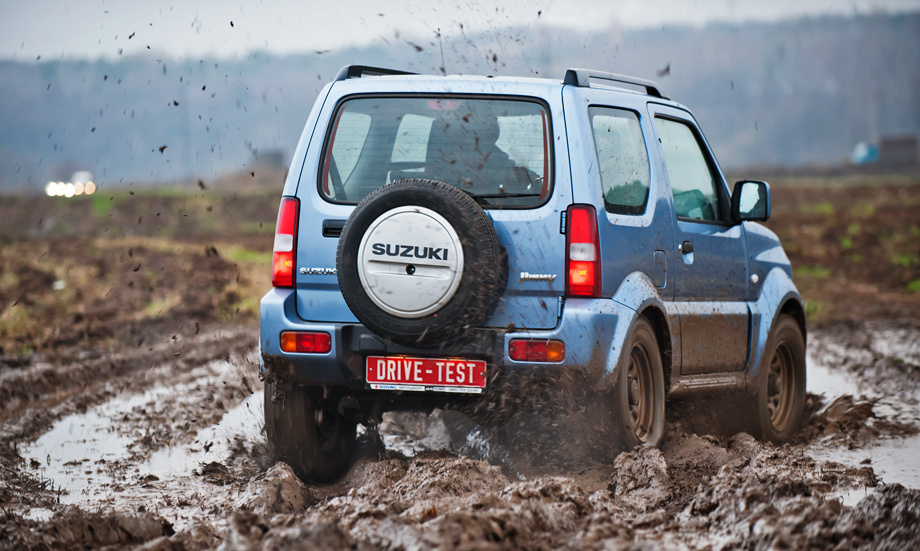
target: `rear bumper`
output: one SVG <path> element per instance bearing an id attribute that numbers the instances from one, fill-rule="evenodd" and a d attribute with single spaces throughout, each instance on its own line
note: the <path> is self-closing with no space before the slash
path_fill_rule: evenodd
<path id="1" fill-rule="evenodd" d="M 532 331 L 512 329 L 478 328 L 466 337 L 431 348 L 410 348 L 387 341 L 359 324 L 306 322 L 297 313 L 294 290 L 273 288 L 263 298 L 260 305 L 260 368 L 265 375 L 300 385 L 342 387 L 354 395 L 421 394 L 392 391 L 371 390 L 365 380 L 365 358 L 370 355 L 404 355 L 420 357 L 454 357 L 485 360 L 488 366 L 486 390 L 479 397 L 493 394 L 519 377 L 532 376 L 556 378 L 572 372 L 594 374 L 601 378 L 612 371 L 620 346 L 612 342 L 618 323 L 629 323 L 635 313 L 624 306 L 609 299 L 568 299 L 556 329 Z M 566 344 L 565 360 L 558 363 L 515 362 L 508 355 L 508 342 L 514 338 L 557 339 Z M 332 349 L 326 354 L 303 354 L 282 352 L 278 341 L 280 333 L 287 330 L 304 331 L 324 331 L 331 335 Z M 456 395 L 444 393 L 444 399 L 457 399 Z"/>

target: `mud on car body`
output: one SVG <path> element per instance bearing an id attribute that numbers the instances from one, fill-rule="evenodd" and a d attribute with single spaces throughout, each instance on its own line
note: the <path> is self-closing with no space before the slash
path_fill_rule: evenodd
<path id="1" fill-rule="evenodd" d="M 778 442 L 797 432 L 803 408 L 805 384 L 805 317 L 787 258 L 776 236 L 759 223 L 770 216 L 769 185 L 755 181 L 736 182 L 732 193 L 691 111 L 667 98 L 655 82 L 574 68 L 562 80 L 418 75 L 350 65 L 322 90 L 301 136 L 281 198 L 273 255 L 273 288 L 261 300 L 261 367 L 264 377 L 266 430 L 272 450 L 307 480 L 332 480 L 348 469 L 358 423 L 374 426 L 384 411 L 455 406 L 484 421 L 500 422 L 501 410 L 494 405 L 523 388 L 517 383 L 530 375 L 558 380 L 576 373 L 596 388 L 604 420 L 622 446 L 658 445 L 664 436 L 665 397 L 696 392 L 730 391 L 750 394 L 751 431 Z"/>

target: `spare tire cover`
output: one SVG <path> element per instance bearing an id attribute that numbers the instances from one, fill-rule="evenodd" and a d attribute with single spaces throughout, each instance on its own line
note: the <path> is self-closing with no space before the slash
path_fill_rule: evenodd
<path id="1" fill-rule="evenodd" d="M 389 340 L 409 346 L 430 346 L 468 333 L 470 329 L 479 325 L 490 315 L 504 286 L 503 255 L 490 218 L 470 196 L 454 186 L 431 180 L 401 180 L 375 190 L 358 204 L 343 228 L 337 252 L 337 272 L 340 289 L 347 304 L 359 321 L 372 331 Z"/>

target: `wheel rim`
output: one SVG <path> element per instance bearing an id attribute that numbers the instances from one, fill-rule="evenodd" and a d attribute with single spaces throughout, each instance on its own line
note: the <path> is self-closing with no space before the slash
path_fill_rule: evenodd
<path id="1" fill-rule="evenodd" d="M 639 441 L 643 443 L 647 443 L 652 435 L 655 421 L 655 395 L 650 355 L 644 345 L 636 344 L 631 351 L 627 373 L 627 397 L 633 432 Z"/>
<path id="2" fill-rule="evenodd" d="M 770 363 L 767 384 L 767 398 L 766 403 L 771 423 L 775 430 L 780 431 L 784 430 L 788 424 L 792 414 L 795 391 L 794 362 L 792 351 L 787 343 L 781 343 L 777 348 Z"/>

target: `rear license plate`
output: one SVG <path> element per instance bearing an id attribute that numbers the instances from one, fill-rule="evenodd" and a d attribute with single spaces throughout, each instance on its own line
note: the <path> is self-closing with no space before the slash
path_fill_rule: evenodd
<path id="1" fill-rule="evenodd" d="M 370 356 L 366 360 L 366 380 L 372 389 L 383 390 L 428 391 L 432 392 L 481 393 L 486 383 L 486 361 L 434 358 L 390 357 Z"/>

